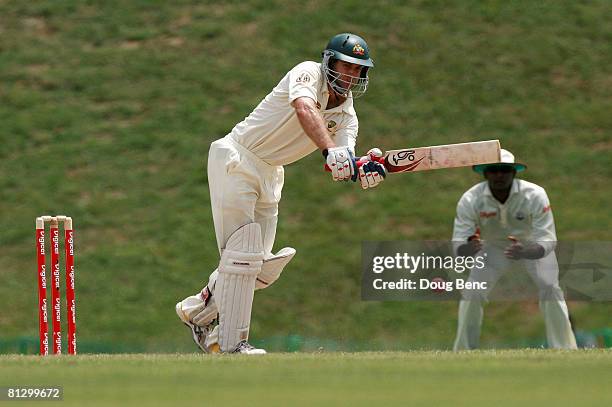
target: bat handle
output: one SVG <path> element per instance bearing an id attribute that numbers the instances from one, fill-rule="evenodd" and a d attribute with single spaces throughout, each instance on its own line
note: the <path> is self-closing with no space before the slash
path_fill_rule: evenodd
<path id="1" fill-rule="evenodd" d="M 359 168 L 366 163 L 370 161 L 375 161 L 379 163 L 384 165 L 385 163 L 385 157 L 377 157 L 370 155 L 370 159 L 366 159 L 360 158 L 360 159 L 356 161 L 356 167 Z M 324 167 L 326 172 L 331 172 L 331 170 L 327 164 L 325 164 Z"/>

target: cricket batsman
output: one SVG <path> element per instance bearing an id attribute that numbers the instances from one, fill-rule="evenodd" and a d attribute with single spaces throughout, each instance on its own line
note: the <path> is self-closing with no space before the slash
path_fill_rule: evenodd
<path id="1" fill-rule="evenodd" d="M 273 254 L 279 203 L 284 180 L 284 167 L 320 149 L 334 181 L 359 181 L 363 189 L 375 187 L 383 181 L 386 175 L 385 167 L 371 159 L 382 156 L 380 149 L 372 149 L 361 160 L 366 164 L 358 166 L 354 157 L 358 128 L 358 120 L 352 101 L 365 93 L 368 85 L 368 72 L 374 65 L 364 38 L 346 32 L 332 37 L 322 54 L 322 62 L 305 61 L 292 68 L 246 118 L 235 126 L 228 135 L 212 143 L 209 152 L 207 171 L 214 225 L 220 257 L 219 265 L 211 274 L 207 285 L 199 292 L 176 304 L 176 311 L 181 321 L 189 327 L 194 340 L 201 350 L 208 353 L 213 352 L 252 354 L 266 354 L 265 350 L 255 348 L 248 343 L 248 339 L 254 290 L 269 287 L 278 277 L 297 251 L 289 246 Z"/>
<path id="2" fill-rule="evenodd" d="M 540 309 L 544 317 L 548 347 L 576 350 L 576 343 L 569 320 L 568 309 L 558 282 L 559 268 L 554 250 L 557 240 L 553 216 L 549 199 L 544 189 L 536 184 L 515 178 L 516 174 L 526 168 L 525 164 L 515 163 L 513 154 L 502 149 L 500 163 L 473 166 L 475 171 L 484 175 L 485 181 L 474 186 L 464 193 L 458 203 L 454 222 L 453 241 L 459 256 L 473 256 L 486 253 L 485 269 L 471 271 L 469 278 L 470 282 L 487 282 L 488 289 L 484 291 L 464 293 L 459 305 L 457 334 L 453 349 L 457 351 L 478 348 L 483 315 L 482 303 L 504 271 L 517 263 L 525 267 L 538 288 Z"/>

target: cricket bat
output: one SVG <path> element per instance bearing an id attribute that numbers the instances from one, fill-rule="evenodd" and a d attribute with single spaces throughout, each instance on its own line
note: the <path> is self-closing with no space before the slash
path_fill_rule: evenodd
<path id="1" fill-rule="evenodd" d="M 424 147 L 411 148 L 398 150 L 390 150 L 385 153 L 383 157 L 373 158 L 377 161 L 384 165 L 388 173 L 395 173 L 423 171 L 446 168 L 453 168 L 470 166 L 480 164 L 486 164 L 500 162 L 500 144 L 498 140 L 483 141 Z M 358 167 L 364 164 L 366 160 L 360 160 L 356 162 Z M 327 165 L 325 170 L 330 171 Z"/>

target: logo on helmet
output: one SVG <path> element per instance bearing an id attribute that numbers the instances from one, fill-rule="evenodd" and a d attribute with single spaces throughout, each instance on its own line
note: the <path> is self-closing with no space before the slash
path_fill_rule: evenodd
<path id="1" fill-rule="evenodd" d="M 365 54 L 365 50 L 360 44 L 356 44 L 353 48 L 352 50 L 353 54 L 362 56 Z"/>

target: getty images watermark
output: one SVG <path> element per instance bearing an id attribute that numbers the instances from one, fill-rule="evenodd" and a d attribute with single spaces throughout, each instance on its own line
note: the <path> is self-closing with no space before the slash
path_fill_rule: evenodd
<path id="1" fill-rule="evenodd" d="M 474 298 L 491 301 L 498 300 L 557 300 L 561 299 L 589 301 L 612 301 L 612 242 L 542 242 L 543 256 L 536 259 L 511 259 L 506 257 L 504 250 L 508 245 L 508 241 L 485 241 L 480 251 L 470 256 L 458 256 L 457 249 L 463 242 L 435 241 L 408 241 L 374 242 L 369 241 L 362 244 L 362 299 L 367 300 L 402 300 L 406 301 L 423 300 L 453 300 L 463 298 Z"/>

